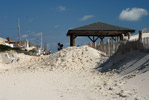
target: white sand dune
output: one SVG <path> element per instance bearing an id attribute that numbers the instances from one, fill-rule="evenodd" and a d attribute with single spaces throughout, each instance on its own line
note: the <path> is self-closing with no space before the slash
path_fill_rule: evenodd
<path id="1" fill-rule="evenodd" d="M 149 98 L 149 85 L 148 87 L 149 83 L 149 71 L 146 72 L 136 76 L 133 78 L 129 80 L 127 80 L 127 83 L 121 88 L 127 89 L 128 91 L 128 89 L 132 91 L 136 91 L 140 96 L 141 97 L 145 100 L 148 100 Z"/>
<path id="2" fill-rule="evenodd" d="M 98 70 L 102 72 L 106 72 L 112 74 L 113 74 L 117 73 L 120 78 L 121 83 L 123 83 L 122 87 L 123 87 L 124 90 L 128 90 L 132 91 L 136 94 L 140 96 L 137 100 L 148 100 L 149 98 L 149 86 L 146 84 L 149 84 L 149 52 L 147 50 L 143 51 L 144 48 L 142 46 L 141 50 L 137 48 L 134 48 L 135 44 L 135 42 L 132 42 L 130 46 L 130 44 L 126 44 L 129 49 L 127 48 L 119 48 L 118 51 L 103 64 L 99 67 L 97 67 L 97 71 Z"/>
<path id="3" fill-rule="evenodd" d="M 71 47 L 64 49 L 49 56 L 34 57 L 21 54 L 17 54 L 15 55 L 21 59 L 16 63 L 5 64 L 1 63 L 0 66 L 0 95 L 0 100 L 57 100 L 148 100 L 149 98 L 147 92 L 145 95 L 141 95 L 139 91 L 141 87 L 140 88 L 136 86 L 129 88 L 127 85 L 131 86 L 132 82 L 138 81 L 139 75 L 136 73 L 132 73 L 128 75 L 120 77 L 118 73 L 112 73 L 108 72 L 102 73 L 95 69 L 99 66 L 109 58 L 102 52 L 96 50 L 87 46 L 83 46 L 81 47 Z M 144 87 L 141 79 L 139 84 Z M 148 75 L 149 74 L 144 74 L 147 78 Z M 148 83 L 148 78 L 147 81 L 142 81 Z M 134 75 L 137 75 L 136 79 Z M 134 88 L 139 90 L 133 90 Z M 143 94 L 144 90 L 143 92 L 140 92 Z M 148 88 L 148 86 L 145 87 Z"/>
<path id="4" fill-rule="evenodd" d="M 147 71 L 149 71 L 149 53 L 147 52 L 141 52 L 137 50 L 136 51 L 134 50 L 131 51 L 123 54 L 119 53 L 118 53 L 113 56 L 104 64 L 103 63 L 103 67 L 97 69 L 103 72 L 113 71 L 114 72 L 118 72 L 120 76 L 121 75 L 122 76 L 127 74 L 136 73 L 143 73 Z"/>
<path id="5" fill-rule="evenodd" d="M 130 40 L 129 38 L 130 41 L 137 40 L 138 40 L 139 36 L 139 34 L 134 35 L 130 36 Z M 149 37 L 149 33 L 143 33 L 142 35 L 142 39 L 143 38 Z M 124 39 L 128 40 L 128 38 L 129 37 L 125 36 Z"/>

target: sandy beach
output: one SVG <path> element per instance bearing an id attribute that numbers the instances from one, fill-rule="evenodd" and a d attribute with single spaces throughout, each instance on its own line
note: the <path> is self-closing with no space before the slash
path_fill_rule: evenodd
<path id="1" fill-rule="evenodd" d="M 29 56 L 27 55 L 14 53 L 14 57 L 18 58 L 17 62 L 5 64 L 2 59 L 0 66 L 0 100 L 60 100 L 148 100 L 149 98 L 149 76 L 148 78 L 149 72 L 148 73 L 149 65 L 148 67 L 149 54 L 139 51 L 129 52 L 125 54 L 118 54 L 114 57 L 109 59 L 109 57 L 105 55 L 105 53 L 96 50 L 90 47 L 86 46 L 82 46 L 80 47 L 69 47 L 62 50 L 51 55 L 38 57 L 34 56 Z M 105 62 L 106 67 L 100 67 Z M 120 60 L 122 63 L 122 59 L 124 64 L 120 65 Z M 114 70 L 111 68 L 118 68 L 118 70 Z M 138 56 L 135 56 L 137 52 Z M 134 63 L 136 61 L 139 63 Z M 144 66 L 146 67 L 139 67 Z"/>
<path id="2" fill-rule="evenodd" d="M 1 0 L 0 5 L 0 100 L 149 100 L 149 0 Z"/>

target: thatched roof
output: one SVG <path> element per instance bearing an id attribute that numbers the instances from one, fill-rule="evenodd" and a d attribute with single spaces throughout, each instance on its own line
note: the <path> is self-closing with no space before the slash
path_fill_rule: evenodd
<path id="1" fill-rule="evenodd" d="M 136 31 L 133 29 L 126 28 L 118 26 L 113 25 L 100 22 L 95 23 L 91 24 L 76 28 L 68 30 L 67 36 L 71 36 L 69 35 L 73 34 L 77 36 L 118 36 L 122 34 L 133 33 Z"/>

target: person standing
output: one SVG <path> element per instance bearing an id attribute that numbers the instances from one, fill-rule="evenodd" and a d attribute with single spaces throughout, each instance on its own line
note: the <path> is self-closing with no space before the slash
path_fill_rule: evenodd
<path id="1" fill-rule="evenodd" d="M 64 49 L 63 48 L 63 44 L 60 44 L 60 50 Z"/>
<path id="2" fill-rule="evenodd" d="M 51 55 L 52 53 L 51 48 L 48 52 L 48 55 Z"/>
<path id="3" fill-rule="evenodd" d="M 61 44 L 59 42 L 58 45 L 57 50 L 60 51 L 61 49 Z"/>
<path id="4" fill-rule="evenodd" d="M 44 49 L 43 55 L 47 55 L 47 51 L 45 50 Z"/>

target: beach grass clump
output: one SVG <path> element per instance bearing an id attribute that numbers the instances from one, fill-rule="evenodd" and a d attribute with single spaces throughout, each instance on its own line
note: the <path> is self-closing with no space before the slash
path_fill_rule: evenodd
<path id="1" fill-rule="evenodd" d="M 11 51 L 15 51 L 19 53 L 23 52 L 24 51 L 19 48 L 13 48 L 9 46 L 0 44 L 0 52 Z"/>
<path id="2" fill-rule="evenodd" d="M 13 48 L 9 46 L 0 44 L 0 52 L 3 52 L 13 50 Z"/>

